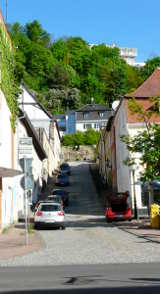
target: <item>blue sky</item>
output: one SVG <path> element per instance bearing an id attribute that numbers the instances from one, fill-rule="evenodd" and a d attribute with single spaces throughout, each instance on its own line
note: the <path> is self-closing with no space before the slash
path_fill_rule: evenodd
<path id="1" fill-rule="evenodd" d="M 27 22 L 32 22 L 35 18 L 39 21 L 45 30 L 50 33 L 53 39 L 65 36 L 80 36 L 90 43 L 100 43 L 113 44 L 113 43 L 120 47 L 132 47 L 138 49 L 138 54 L 137 61 L 144 61 L 158 55 L 160 56 L 160 5 L 160 0 L 79 0 L 8 0 L 8 22 L 11 23 L 18 21 L 23 25 Z M 5 0 L 0 0 L 0 6 L 5 19 Z"/>

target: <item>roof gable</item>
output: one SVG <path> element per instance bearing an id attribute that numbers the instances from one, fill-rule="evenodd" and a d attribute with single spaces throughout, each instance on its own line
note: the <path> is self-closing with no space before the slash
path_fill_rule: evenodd
<path id="1" fill-rule="evenodd" d="M 32 91 L 28 89 L 25 85 L 23 85 L 21 86 L 23 93 L 20 95 L 19 100 L 19 105 L 21 109 L 25 111 L 31 120 L 35 118 L 38 119 L 46 119 L 50 120 L 54 118 L 53 117 L 40 103 L 35 96 Z"/>
<path id="2" fill-rule="evenodd" d="M 125 97 L 145 98 L 155 97 L 159 95 L 160 95 L 160 68 L 158 68 L 154 70 L 154 71 L 144 83 L 133 92 L 126 94 Z"/>
<path id="3" fill-rule="evenodd" d="M 127 123 L 139 123 L 144 121 L 141 120 L 140 119 L 137 114 L 132 114 L 130 110 L 128 105 L 129 101 L 129 99 L 125 99 L 125 104 L 127 119 Z M 144 110 L 149 111 L 153 110 L 152 109 L 153 104 L 149 99 L 143 98 L 139 98 L 137 102 L 141 105 L 142 105 Z M 149 120 L 150 123 L 157 122 L 155 123 L 159 123 L 160 121 L 160 115 L 157 113 L 153 113 L 150 119 Z"/>
<path id="4" fill-rule="evenodd" d="M 35 129 L 29 119 L 26 113 L 25 113 L 21 110 L 19 108 L 19 116 L 21 120 L 21 121 L 26 129 L 27 133 L 30 138 L 31 136 L 33 140 L 33 144 L 38 156 L 40 159 L 41 160 L 45 159 L 46 157 L 47 159 L 47 156 L 40 142 L 37 134 Z"/>
<path id="5" fill-rule="evenodd" d="M 75 111 L 78 112 L 84 112 L 88 111 L 86 112 L 95 111 L 109 111 L 111 110 L 104 105 L 98 104 L 88 104 L 86 105 L 85 105 L 81 108 L 78 110 Z"/>

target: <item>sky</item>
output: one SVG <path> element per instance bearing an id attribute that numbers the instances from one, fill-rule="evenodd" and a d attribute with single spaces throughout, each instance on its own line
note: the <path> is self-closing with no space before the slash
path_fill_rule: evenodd
<path id="1" fill-rule="evenodd" d="M 89 43 L 94 44 L 104 43 L 109 45 L 114 44 L 119 47 L 136 48 L 138 49 L 138 55 L 136 59 L 137 62 L 143 62 L 156 56 L 160 56 L 160 0 L 76 0 L 0 0 L 0 7 L 5 20 L 6 18 L 5 2 L 8 1 L 8 23 L 18 22 L 23 25 L 36 19 L 51 36 L 53 40 L 61 37 L 80 36 Z"/>

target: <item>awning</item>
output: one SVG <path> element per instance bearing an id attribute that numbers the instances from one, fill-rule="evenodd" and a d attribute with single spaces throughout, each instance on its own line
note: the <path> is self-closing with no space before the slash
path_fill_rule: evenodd
<path id="1" fill-rule="evenodd" d="M 0 177 L 12 177 L 17 176 L 23 174 L 23 172 L 19 170 L 12 169 L 10 168 L 0 167 Z"/>

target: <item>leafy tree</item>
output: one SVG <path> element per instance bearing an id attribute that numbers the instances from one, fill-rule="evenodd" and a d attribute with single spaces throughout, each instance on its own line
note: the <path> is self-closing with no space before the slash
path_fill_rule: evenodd
<path id="1" fill-rule="evenodd" d="M 141 73 L 142 69 L 140 69 L 134 66 L 126 65 L 126 87 L 127 93 L 134 91 L 137 87 L 139 87 L 144 81 L 144 79 Z"/>
<path id="2" fill-rule="evenodd" d="M 31 23 L 27 23 L 25 29 L 26 27 L 26 33 L 29 39 L 34 42 L 45 46 L 45 47 L 49 47 L 50 45 L 50 35 L 44 30 L 43 29 L 41 25 L 39 24 L 37 20 L 35 20 Z"/>
<path id="3" fill-rule="evenodd" d="M 101 133 L 92 129 L 90 129 L 85 132 L 78 131 L 74 134 L 73 135 L 69 134 L 65 135 L 63 138 L 62 144 L 65 146 L 72 146 L 89 145 L 96 145 L 98 142 L 100 134 Z"/>
<path id="4" fill-rule="evenodd" d="M 54 57 L 57 61 L 62 62 L 66 64 L 69 64 L 69 51 L 67 47 L 66 41 L 64 39 L 60 38 L 59 40 L 53 42 L 51 46 L 51 51 Z"/>
<path id="5" fill-rule="evenodd" d="M 120 58 L 119 49 L 115 47 L 111 48 L 103 44 L 91 47 L 86 41 L 79 37 L 60 38 L 51 42 L 50 35 L 46 32 L 38 21 L 34 21 L 23 26 L 18 23 L 8 26 L 9 31 L 14 45 L 15 51 L 16 67 L 15 72 L 17 81 L 24 81 L 27 86 L 37 92 L 39 96 L 44 95 L 42 100 L 45 107 L 49 107 L 53 113 L 62 112 L 71 107 L 71 109 L 90 102 L 91 97 L 94 97 L 95 103 L 102 103 L 111 106 L 113 101 L 119 99 L 125 93 L 138 87 L 142 80 L 144 79 L 145 71 L 139 70 L 128 65 Z M 158 61 L 152 62 L 157 65 Z M 77 89 L 76 92 L 72 89 Z M 60 92 L 61 98 L 59 96 Z"/>
<path id="6" fill-rule="evenodd" d="M 67 134 L 63 137 L 62 144 L 65 146 L 77 146 L 84 145 L 84 133 L 80 131 L 78 131 L 74 134 Z"/>
<path id="7" fill-rule="evenodd" d="M 78 89 L 74 88 L 60 89 L 55 88 L 51 89 L 44 94 L 40 94 L 39 93 L 38 98 L 44 107 L 53 114 L 62 113 L 67 110 L 70 109 L 75 109 L 79 107 L 80 105 L 80 92 Z"/>
<path id="8" fill-rule="evenodd" d="M 151 98 L 152 106 L 151 110 L 147 110 L 143 109 L 142 105 L 133 98 L 129 103 L 130 111 L 138 117 L 140 121 L 144 122 L 146 127 L 144 131 L 143 130 L 133 137 L 129 136 L 121 136 L 121 140 L 125 143 L 128 149 L 132 156 L 132 157 L 126 160 L 126 164 L 130 165 L 134 164 L 136 152 L 140 154 L 140 162 L 145 168 L 144 172 L 141 175 L 141 181 L 149 181 L 155 179 L 160 179 L 160 147 L 159 149 L 160 143 L 160 126 L 155 123 L 150 123 L 150 119 L 154 112 L 159 116 L 159 105 L 160 97 L 154 98 L 156 99 Z"/>
<path id="9" fill-rule="evenodd" d="M 50 88 L 56 87 L 57 88 L 61 88 L 68 87 L 70 85 L 71 79 L 70 81 L 70 76 L 68 72 L 62 64 L 58 63 L 51 69 L 51 70 L 48 75 L 48 84 Z"/>
<path id="10" fill-rule="evenodd" d="M 100 137 L 100 132 L 98 131 L 96 131 L 92 129 L 88 129 L 84 134 L 84 141 L 85 145 L 97 145 L 98 142 Z"/>
<path id="11" fill-rule="evenodd" d="M 144 79 L 144 80 L 148 78 L 157 67 L 160 67 L 160 58 L 159 56 L 154 58 L 153 58 L 149 60 L 148 59 L 145 65 L 141 70 L 142 76 Z"/>
<path id="12" fill-rule="evenodd" d="M 65 146 L 74 146 L 74 135 L 70 134 L 68 134 L 64 136 L 62 140 L 62 144 Z"/>

